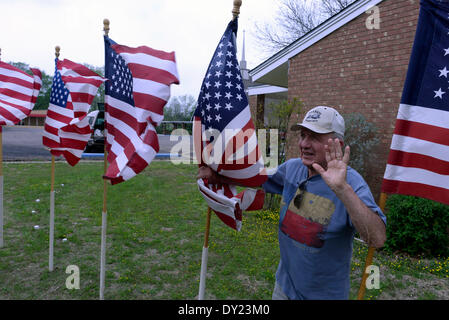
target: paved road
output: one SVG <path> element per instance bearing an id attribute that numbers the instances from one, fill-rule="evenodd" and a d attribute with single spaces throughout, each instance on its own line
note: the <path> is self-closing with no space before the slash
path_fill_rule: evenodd
<path id="1" fill-rule="evenodd" d="M 42 139 L 43 127 L 33 127 L 16 126 L 12 127 L 3 127 L 3 159 L 7 161 L 19 161 L 42 160 L 51 160 L 51 153 L 42 145 Z M 159 139 L 160 149 L 159 154 L 166 154 L 171 153 L 173 147 L 177 145 L 181 141 L 180 137 L 178 140 L 170 141 L 170 136 L 166 135 L 158 135 Z M 191 138 L 186 140 L 187 146 L 185 149 L 186 151 L 190 149 L 190 155 L 193 150 L 191 143 Z M 180 148 L 175 148 L 178 153 Z M 190 143 L 190 148 L 187 147 Z"/>
<path id="2" fill-rule="evenodd" d="M 31 127 L 16 126 L 12 127 L 3 127 L 3 160 L 51 160 L 51 155 L 49 151 L 45 149 L 42 143 L 42 137 L 43 127 Z"/>

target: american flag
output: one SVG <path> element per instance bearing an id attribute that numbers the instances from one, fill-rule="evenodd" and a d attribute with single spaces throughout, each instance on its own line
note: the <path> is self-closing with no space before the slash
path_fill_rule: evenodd
<path id="1" fill-rule="evenodd" d="M 144 169 L 153 159 L 159 150 L 158 138 L 155 127 L 160 124 L 163 119 L 163 109 L 170 96 L 170 84 L 179 84 L 179 80 L 174 52 L 166 52 L 157 50 L 144 46 L 133 48 L 117 44 L 105 35 L 105 73 L 108 80 L 105 85 L 105 115 L 107 135 L 106 146 L 108 153 L 107 158 L 109 165 L 104 178 L 109 179 L 112 184 L 120 183 L 133 177 Z"/>
<path id="2" fill-rule="evenodd" d="M 37 69 L 31 67 L 32 76 L 23 71 L 4 62 L 0 62 L 0 125 L 13 125 L 28 117 L 36 102 L 42 83 L 42 77 L 41 72 Z"/>
<path id="3" fill-rule="evenodd" d="M 398 113 L 382 187 L 382 191 L 386 193 L 396 193 L 421 197 L 444 203 L 449 205 L 449 65 L 449 3 L 435 0 L 422 0 L 416 34 Z"/>
<path id="4" fill-rule="evenodd" d="M 91 104 L 97 93 L 99 86 L 106 80 L 83 65 L 71 61 L 67 59 L 63 60 L 55 59 L 55 71 L 51 88 L 50 101 L 44 126 L 43 141 L 44 146 L 50 148 L 51 153 L 56 156 L 63 155 L 69 164 L 73 166 L 77 164 L 81 157 L 92 131 L 88 122 L 88 112 Z M 95 111 L 89 114 L 93 115 L 99 111 Z"/>
<path id="5" fill-rule="evenodd" d="M 207 165 L 217 173 L 233 180 L 236 184 L 250 187 L 259 186 L 265 182 L 267 177 L 262 156 L 258 147 L 257 138 L 237 59 L 235 38 L 237 31 L 238 23 L 236 18 L 230 22 L 215 51 L 202 84 L 197 107 L 194 114 L 194 140 L 196 157 L 200 166 Z M 257 192 L 247 189 L 238 194 L 234 185 L 210 185 L 200 179 L 198 182 L 199 190 L 211 208 L 224 223 L 236 230 L 240 230 L 242 218 L 241 211 L 261 209 L 264 195 L 262 191 Z"/>

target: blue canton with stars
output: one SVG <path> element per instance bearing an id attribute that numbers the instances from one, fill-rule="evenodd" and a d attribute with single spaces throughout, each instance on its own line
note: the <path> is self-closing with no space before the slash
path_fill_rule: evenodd
<path id="1" fill-rule="evenodd" d="M 56 57 L 55 62 L 55 71 L 52 83 L 50 98 L 50 104 L 52 104 L 66 109 L 69 92 L 68 89 L 66 89 L 61 77 L 61 76 L 57 68 L 57 64 L 58 60 Z"/>
<path id="2" fill-rule="evenodd" d="M 105 76 L 108 80 L 105 84 L 105 94 L 134 106 L 133 91 L 133 77 L 125 61 L 121 56 L 117 54 L 111 46 L 116 43 L 108 37 L 104 37 L 105 43 Z"/>
<path id="3" fill-rule="evenodd" d="M 449 4 L 447 1 L 435 0 L 421 0 L 421 6 L 415 38 L 404 88 L 401 99 L 401 103 L 411 105 L 449 111 Z"/>
<path id="4" fill-rule="evenodd" d="M 194 116 L 201 118 L 201 123 L 205 126 L 206 130 L 215 129 L 221 132 L 232 119 L 236 116 L 249 104 L 245 93 L 239 66 L 236 55 L 235 36 L 237 32 L 237 19 L 230 22 L 216 49 L 202 84 L 198 100 L 198 104 L 194 114 Z"/>

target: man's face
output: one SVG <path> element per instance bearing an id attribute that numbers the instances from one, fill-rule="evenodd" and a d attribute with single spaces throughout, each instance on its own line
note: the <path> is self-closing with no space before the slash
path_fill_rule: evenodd
<path id="1" fill-rule="evenodd" d="M 325 169 L 327 169 L 327 164 L 325 156 L 325 148 L 324 146 L 328 144 L 328 139 L 333 137 L 333 133 L 322 134 L 316 133 L 306 128 L 302 128 L 300 133 L 299 146 L 300 152 L 300 156 L 304 164 L 308 167 L 313 171 L 312 166 L 313 163 L 316 163 L 320 165 Z"/>

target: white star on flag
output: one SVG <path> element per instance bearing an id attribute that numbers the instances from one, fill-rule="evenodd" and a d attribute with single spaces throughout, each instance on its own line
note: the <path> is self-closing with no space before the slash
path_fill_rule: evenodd
<path id="1" fill-rule="evenodd" d="M 434 98 L 437 98 L 438 97 L 442 99 L 442 95 L 446 93 L 443 91 L 442 90 L 440 87 L 439 90 L 435 91 L 434 90 L 435 94 Z"/>
<path id="2" fill-rule="evenodd" d="M 440 74 L 439 77 L 443 76 L 447 78 L 447 74 L 449 73 L 449 69 L 448 71 L 445 66 L 444 69 L 439 70 Z"/>

